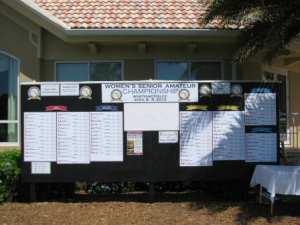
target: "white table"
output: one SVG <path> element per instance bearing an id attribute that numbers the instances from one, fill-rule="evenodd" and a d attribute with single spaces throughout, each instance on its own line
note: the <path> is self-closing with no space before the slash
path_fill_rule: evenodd
<path id="1" fill-rule="evenodd" d="M 289 195 L 300 195 L 300 166 L 284 166 L 262 165 L 257 165 L 254 172 L 250 185 L 252 188 L 258 184 L 267 189 L 270 194 L 271 206 L 271 215 L 273 212 L 273 206 L 276 194 Z M 261 202 L 262 189 L 261 187 L 260 192 L 260 200 Z"/>

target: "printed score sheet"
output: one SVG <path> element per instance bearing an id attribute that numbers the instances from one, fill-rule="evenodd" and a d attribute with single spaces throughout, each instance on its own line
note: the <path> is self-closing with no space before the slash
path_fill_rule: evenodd
<path id="1" fill-rule="evenodd" d="M 181 111 L 180 114 L 180 167 L 205 166 L 212 166 L 213 162 L 212 161 L 212 112 L 197 111 L 189 112 L 185 112 Z"/>

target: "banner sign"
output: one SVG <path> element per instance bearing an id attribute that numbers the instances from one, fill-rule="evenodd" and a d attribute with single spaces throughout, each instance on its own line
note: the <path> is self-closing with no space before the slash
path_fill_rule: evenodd
<path id="1" fill-rule="evenodd" d="M 102 84 L 102 102 L 105 103 L 116 102 L 114 103 L 123 102 L 198 102 L 198 83 L 113 83 L 107 84 Z"/>

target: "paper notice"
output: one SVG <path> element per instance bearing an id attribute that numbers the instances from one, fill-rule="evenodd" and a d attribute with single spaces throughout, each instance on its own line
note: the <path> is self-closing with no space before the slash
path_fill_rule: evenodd
<path id="1" fill-rule="evenodd" d="M 213 114 L 213 160 L 245 160 L 245 134 L 244 115 L 244 111 L 214 111 Z"/>
<path id="2" fill-rule="evenodd" d="M 61 96 L 79 96 L 79 84 L 61 84 L 60 86 L 60 90 Z"/>
<path id="3" fill-rule="evenodd" d="M 127 155 L 143 155 L 143 132 L 141 131 L 128 131 L 127 134 Z"/>
<path id="4" fill-rule="evenodd" d="M 90 127 L 91 149 L 91 161 L 123 161 L 123 112 L 90 112 Z"/>
<path id="5" fill-rule="evenodd" d="M 180 112 L 180 167 L 205 166 L 213 166 L 212 155 L 212 112 L 192 111 L 194 112 Z"/>
<path id="6" fill-rule="evenodd" d="M 215 82 L 217 83 L 212 83 L 212 94 L 230 94 L 230 83 L 228 82 Z"/>
<path id="7" fill-rule="evenodd" d="M 89 116 L 89 112 L 58 112 L 57 115 L 57 164 L 86 164 L 90 163 L 90 128 L 89 123 L 90 121 Z"/>
<path id="8" fill-rule="evenodd" d="M 277 160 L 277 134 L 275 133 L 247 133 L 246 136 L 246 162 L 276 162 Z"/>
<path id="9" fill-rule="evenodd" d="M 41 113 L 33 112 L 29 113 L 24 113 L 24 161 L 28 162 L 29 161 L 56 161 L 56 112 L 39 112 Z"/>
<path id="10" fill-rule="evenodd" d="M 59 96 L 60 92 L 59 91 L 59 84 L 44 84 L 46 85 L 41 85 L 41 96 Z"/>
<path id="11" fill-rule="evenodd" d="M 49 162 L 32 162 L 31 165 L 31 173 L 34 174 L 51 174 L 51 163 Z"/>
<path id="12" fill-rule="evenodd" d="M 277 112 L 276 111 L 276 94 L 274 93 L 246 93 L 245 96 L 245 121 L 246 125 L 253 125 L 251 126 L 260 125 L 276 125 L 276 116 Z"/>
<path id="13" fill-rule="evenodd" d="M 159 131 L 159 143 L 178 143 L 178 131 Z"/>

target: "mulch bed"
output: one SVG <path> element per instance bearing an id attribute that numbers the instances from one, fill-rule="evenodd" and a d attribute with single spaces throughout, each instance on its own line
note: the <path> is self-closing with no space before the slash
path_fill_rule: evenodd
<path id="1" fill-rule="evenodd" d="M 275 202 L 274 216 L 270 216 L 270 205 L 265 205 L 259 206 L 256 200 L 257 195 L 252 194 L 243 201 L 230 201 L 206 195 L 205 193 L 155 193 L 155 203 L 148 203 L 148 193 L 138 193 L 120 194 L 94 195 L 88 195 L 81 193 L 77 193 L 73 199 L 67 199 L 55 202 L 23 203 L 9 203 L 0 205 L 0 224 L 106 224 L 153 224 L 157 225 L 178 224 L 262 224 L 300 224 L 300 203 L 299 198 L 289 198 Z"/>

